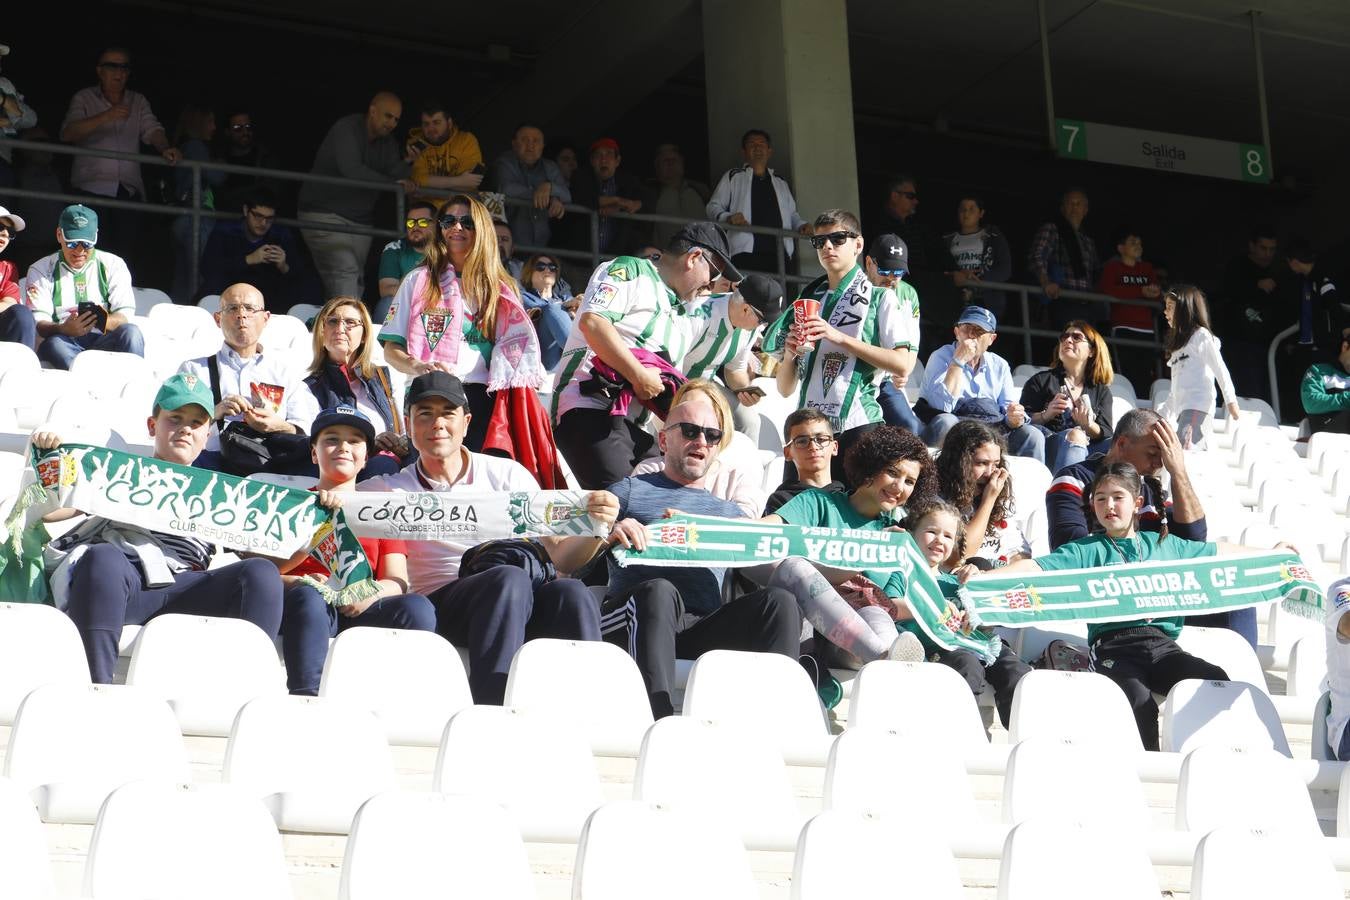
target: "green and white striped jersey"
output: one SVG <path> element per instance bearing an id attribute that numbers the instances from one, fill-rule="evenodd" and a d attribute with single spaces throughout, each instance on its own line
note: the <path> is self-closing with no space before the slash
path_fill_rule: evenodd
<path id="1" fill-rule="evenodd" d="M 735 372 L 748 369 L 751 348 L 759 329 L 749 331 L 734 327 L 729 318 L 730 304 L 734 294 L 726 293 L 700 297 L 686 308 L 694 335 L 691 346 L 679 366 L 689 378 L 713 378 L 723 366 Z"/>
<path id="2" fill-rule="evenodd" d="M 648 259 L 623 256 L 601 265 L 592 274 L 577 314 L 577 321 L 588 311 L 607 318 L 629 347 L 665 353 L 671 361 L 682 360 L 688 351 L 691 338 L 691 322 L 678 297 L 664 283 Z M 570 408 L 607 409 L 609 404 L 605 399 L 582 394 L 579 386 L 590 378 L 595 356 L 578 327 L 574 324 L 560 359 L 558 382 L 553 396 L 552 413 L 555 424 Z"/>

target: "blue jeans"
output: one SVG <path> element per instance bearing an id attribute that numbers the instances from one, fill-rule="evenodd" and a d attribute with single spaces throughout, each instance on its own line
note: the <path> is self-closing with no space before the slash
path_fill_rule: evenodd
<path id="1" fill-rule="evenodd" d="M 572 318 L 559 302 L 548 302 L 545 306 L 536 307 L 540 311 L 534 322 L 541 347 L 542 362 L 545 368 L 551 371 L 558 363 L 573 323 Z"/>
<path id="2" fill-rule="evenodd" d="M 1016 429 L 1005 429 L 1009 455 L 1032 458 L 1041 463 L 1045 462 L 1046 439 L 1044 433 L 1028 421 Z M 948 431 L 960 421 L 958 417 L 949 413 L 939 413 L 925 426 L 922 436 L 929 446 L 940 447 Z"/>
<path id="3" fill-rule="evenodd" d="M 140 570 L 113 544 L 102 543 L 90 546 L 70 571 L 69 605 L 65 611 L 78 629 L 87 654 L 92 682 L 107 685 L 113 680 L 122 628 L 127 624 L 143 624 L 161 612 L 231 617 L 251 621 L 274 639 L 282 618 L 282 584 L 274 562 L 257 557 L 212 570 L 178 573 L 171 584 L 147 589 Z"/>
<path id="4" fill-rule="evenodd" d="M 34 318 L 30 309 L 21 301 L 0 313 L 0 341 L 20 343 L 25 345 L 32 349 L 36 348 L 36 326 Z"/>
<path id="5" fill-rule="evenodd" d="M 1256 607 L 1249 607 L 1221 613 L 1214 613 L 1206 615 L 1187 617 L 1186 625 L 1231 629 L 1242 637 L 1256 650 L 1258 646 L 1258 628 Z"/>
<path id="6" fill-rule="evenodd" d="M 558 579 L 534 589 L 529 575 L 524 569 L 502 564 L 482 572 L 456 580 L 429 595 L 436 608 L 437 632 L 458 646 L 466 646 L 469 654 L 469 684 L 475 704 L 502 704 L 509 668 L 514 655 L 528 638 L 547 637 L 577 640 L 600 640 L 599 603 L 587 586 L 575 579 Z"/>
<path id="7" fill-rule="evenodd" d="M 317 696 L 330 639 L 347 627 L 368 626 L 413 630 L 434 631 L 436 622 L 435 609 L 427 598 L 419 594 L 404 594 L 379 599 L 358 617 L 341 616 L 336 607 L 329 605 L 312 585 L 295 582 L 285 589 L 280 628 L 288 688 L 292 694 Z"/>
<path id="8" fill-rule="evenodd" d="M 1052 474 L 1065 467 L 1080 462 L 1088 456 L 1089 450 L 1087 446 L 1071 443 L 1068 439 L 1069 429 L 1057 432 L 1052 432 L 1042 426 L 1036 426 L 1044 435 L 1046 465 Z"/>
<path id="9" fill-rule="evenodd" d="M 144 357 L 144 341 L 142 333 L 134 324 L 127 323 L 110 332 L 92 331 L 80 337 L 53 334 L 44 339 L 37 351 L 39 359 L 49 363 L 52 367 L 68 370 L 79 353 L 88 349 L 131 353 Z"/>
<path id="10" fill-rule="evenodd" d="M 917 434 L 921 433 L 922 427 L 914 413 L 904 392 L 894 386 L 889 377 L 885 377 L 881 383 L 878 392 L 878 401 L 886 424 L 903 428 Z"/>

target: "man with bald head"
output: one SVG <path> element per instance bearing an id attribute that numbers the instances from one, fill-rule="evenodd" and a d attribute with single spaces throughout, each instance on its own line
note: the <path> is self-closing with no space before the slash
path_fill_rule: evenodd
<path id="1" fill-rule="evenodd" d="M 218 455 L 207 458 L 225 471 L 245 476 L 261 470 L 283 474 L 305 474 L 309 468 L 307 433 L 319 411 L 318 403 L 303 381 L 304 371 L 292 365 L 282 353 L 267 352 L 261 338 L 269 318 L 263 295 L 254 286 L 240 282 L 225 289 L 215 318 L 224 336 L 224 346 L 213 356 L 185 361 L 178 372 L 193 375 L 211 387 L 215 403 L 212 416 L 219 428 L 209 436 L 206 452 Z M 257 438 L 267 445 L 273 460 L 264 467 L 250 469 L 220 451 L 220 431 L 232 429 Z"/>
<path id="2" fill-rule="evenodd" d="M 411 159 L 392 135 L 402 114 L 402 101 L 394 94 L 382 91 L 372 96 L 365 114 L 353 113 L 336 121 L 317 150 L 311 174 L 370 181 L 396 181 L 407 191 L 415 189 L 410 177 Z M 303 231 L 327 296 L 351 296 L 363 299 L 364 273 L 371 242 L 371 235 L 309 229 Z M 368 228 L 374 225 L 374 210 L 382 192 L 325 183 L 304 182 L 299 195 L 299 219 L 316 224 Z"/>
<path id="3" fill-rule="evenodd" d="M 610 563 L 609 591 L 602 608 L 602 629 L 608 637 L 626 621 L 632 633 L 628 642 L 646 684 L 654 717 L 672 715 L 676 658 L 693 659 L 710 649 L 730 649 L 798 655 L 802 616 L 793 593 L 782 588 L 764 588 L 722 603 L 723 569 L 632 565 L 623 567 Z M 610 543 L 642 550 L 646 545 L 645 526 L 666 516 L 667 511 L 742 519 L 745 513 L 732 502 L 713 495 L 705 486 L 718 453 L 729 444 L 733 425 L 730 411 L 717 386 L 696 378 L 682 387 L 658 437 L 665 463 L 661 472 L 627 477 L 608 488 L 619 500 L 618 518 L 610 535 Z"/>

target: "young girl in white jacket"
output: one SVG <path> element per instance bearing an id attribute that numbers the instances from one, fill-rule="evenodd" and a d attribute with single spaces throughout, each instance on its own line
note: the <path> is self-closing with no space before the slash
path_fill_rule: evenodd
<path id="1" fill-rule="evenodd" d="M 1197 286 L 1177 285 L 1164 294 L 1164 312 L 1169 328 L 1166 344 L 1171 381 L 1169 395 L 1157 406 L 1157 412 L 1166 419 L 1175 421 L 1178 438 L 1186 448 L 1203 446 L 1209 419 L 1215 407 L 1216 394 L 1214 384 L 1217 379 L 1222 391 L 1228 415 L 1235 420 L 1240 416 L 1236 392 L 1230 375 L 1220 353 L 1221 342 L 1212 332 L 1204 293 Z"/>

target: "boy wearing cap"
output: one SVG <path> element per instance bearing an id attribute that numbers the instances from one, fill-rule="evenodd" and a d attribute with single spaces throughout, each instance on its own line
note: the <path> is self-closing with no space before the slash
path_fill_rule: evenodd
<path id="1" fill-rule="evenodd" d="M 367 626 L 433 631 L 436 625 L 435 607 L 425 596 L 409 592 L 408 549 L 404 541 L 363 538 L 359 540 L 381 589 L 376 596 L 340 607 L 329 605 L 316 587 L 302 579 L 303 575 L 326 581 L 328 571 L 304 549 L 290 559 L 278 562 L 285 588 L 281 624 L 282 651 L 287 673 L 288 688 L 292 694 L 317 696 L 330 639 L 348 627 Z M 319 468 L 318 492 L 342 493 L 356 490 L 356 478 L 375 448 L 375 428 L 369 419 L 353 406 L 340 405 L 323 410 L 315 419 L 310 443 L 312 460 Z"/>
<path id="2" fill-rule="evenodd" d="M 701 297 L 687 307 L 694 333 L 693 341 L 679 366 L 689 379 L 711 379 L 720 373 L 723 392 L 733 412 L 736 430 L 745 434 L 753 441 L 758 441 L 760 416 L 751 409 L 763 395 L 747 391 L 753 380 L 749 367 L 751 350 L 764 324 L 773 322 L 784 312 L 786 305 L 782 289 L 775 280 L 763 275 L 749 275 L 730 292 Z"/>
<path id="3" fill-rule="evenodd" d="M 919 299 L 916 290 L 904 280 L 909 271 L 910 257 L 907 244 L 895 234 L 883 234 L 876 239 L 865 261 L 866 272 L 873 284 L 895 290 L 902 300 L 909 300 L 914 310 L 919 310 Z M 878 399 L 886 424 L 897 426 L 918 434 L 922 426 L 914 415 L 904 390 L 910 375 L 906 374 L 894 374 L 882 380 L 878 390 Z"/>
<path id="4" fill-rule="evenodd" d="M 16 268 L 12 262 L 0 260 L 0 340 L 24 344 L 31 349 L 36 349 L 36 326 L 31 310 L 21 301 Z M 0 205 L 0 253 L 4 252 L 14 236 L 25 228 L 25 220 Z"/>
<path id="5" fill-rule="evenodd" d="M 989 310 L 976 306 L 968 306 L 961 312 L 954 329 L 956 341 L 933 352 L 925 368 L 925 381 L 915 414 L 927 424 L 922 435 L 930 447 L 940 447 L 948 431 L 961 419 L 974 419 L 1005 429 L 1010 454 L 1033 458 L 1045 464 L 1044 434 L 1033 425 L 1018 397 L 1007 362 L 988 349 L 997 338 L 997 320 Z"/>
<path id="6" fill-rule="evenodd" d="M 656 264 L 645 258 L 624 256 L 602 265 L 593 273 L 561 357 L 552 408 L 557 445 L 583 489 L 602 489 L 629 475 L 636 463 L 652 453 L 656 440 L 632 418 L 610 415 L 611 399 L 591 390 L 594 359 L 601 359 L 625 379 L 640 401 L 656 397 L 665 389 L 658 369 L 639 363 L 632 350 L 639 349 L 664 356 L 669 362 L 683 361 L 692 343 L 692 327 L 686 306 L 721 275 L 737 284 L 743 276 L 731 265 L 725 230 L 709 222 L 695 222 L 682 226 Z"/>
<path id="7" fill-rule="evenodd" d="M 528 636 L 588 640 L 600 640 L 598 600 L 582 582 L 564 577 L 536 585 L 523 567 L 500 565 L 460 578 L 460 560 L 472 545 L 460 540 L 408 542 L 408 570 L 412 589 L 428 597 L 436 608 L 436 631 L 455 644 L 469 648 L 469 684 L 476 704 L 501 704 L 512 657 Z M 460 379 L 440 370 L 417 376 L 409 386 L 405 401 L 408 432 L 420 458 L 399 472 L 362 481 L 357 490 L 407 492 L 538 492 L 539 486 L 525 468 L 512 460 L 468 451 L 463 442 L 470 423 L 469 403 Z M 590 560 L 604 543 L 598 538 L 539 538 L 559 572 L 571 572 Z M 587 513 L 607 528 L 617 516 L 618 500 L 610 493 L 597 490 L 586 497 Z"/>
<path id="8" fill-rule="evenodd" d="M 144 341 L 140 330 L 127 319 L 136 312 L 131 275 L 125 261 L 110 252 L 97 250 L 99 223 L 97 212 L 77 203 L 62 210 L 56 232 L 58 252 L 35 262 L 28 270 L 26 303 L 32 312 L 41 342 L 37 350 L 39 358 L 56 368 L 69 369 L 76 356 L 85 349 L 132 353 L 144 357 Z"/>
<path id="9" fill-rule="evenodd" d="M 50 547 L 68 554 L 51 576 L 51 592 L 78 628 L 87 655 L 93 683 L 112 683 L 123 625 L 143 623 L 163 612 L 243 618 L 260 627 L 271 640 L 276 638 L 282 614 L 282 584 L 274 564 L 264 559 L 249 559 L 208 571 L 214 547 L 182 534 L 153 532 L 93 516 L 51 543 Z M 196 376 L 176 374 L 165 381 L 156 396 L 147 426 L 154 443 L 154 459 L 191 466 L 204 447 L 211 424 L 212 398 L 208 387 Z M 53 449 L 63 442 L 54 432 L 34 432 L 31 443 L 41 449 Z M 47 521 L 65 520 L 80 514 L 76 509 L 63 509 L 47 515 Z"/>
<path id="10" fill-rule="evenodd" d="M 907 376 L 912 369 L 919 342 L 918 296 L 911 290 L 898 294 L 896 289 L 871 283 L 862 262 L 863 241 L 857 216 L 843 209 L 830 209 L 816 217 L 811 243 L 827 276 L 807 286 L 802 295 L 818 300 L 820 310 L 788 333 L 782 364 L 776 372 L 778 391 L 786 397 L 796 393 L 799 407 L 817 409 L 829 418 L 840 445 L 831 467 L 836 480 L 846 480 L 842 460 L 851 446 L 865 434 L 885 422 L 878 398 L 878 387 L 888 374 Z"/>

